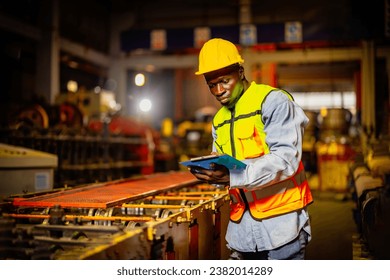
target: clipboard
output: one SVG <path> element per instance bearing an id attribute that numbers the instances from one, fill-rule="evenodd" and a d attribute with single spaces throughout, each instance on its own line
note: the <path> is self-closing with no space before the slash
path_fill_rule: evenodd
<path id="1" fill-rule="evenodd" d="M 180 165 L 181 164 L 188 167 L 198 167 L 206 169 L 210 169 L 210 165 L 211 163 L 215 163 L 220 165 L 224 165 L 226 167 L 230 170 L 240 170 L 245 169 L 246 165 L 245 163 L 234 158 L 229 155 L 223 154 L 225 155 L 210 155 L 193 158 L 187 161 L 180 162 Z"/>

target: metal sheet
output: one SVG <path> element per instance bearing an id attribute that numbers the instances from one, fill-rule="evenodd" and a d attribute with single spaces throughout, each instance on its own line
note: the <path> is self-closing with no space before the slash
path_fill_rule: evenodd
<path id="1" fill-rule="evenodd" d="M 194 185 L 197 181 L 191 173 L 187 172 L 174 172 L 172 173 L 160 173 L 142 177 L 135 179 L 130 179 L 111 182 L 104 184 L 95 184 L 84 187 L 62 191 L 37 197 L 16 199 L 13 202 L 14 206 L 47 207 L 51 207 L 55 205 L 59 205 L 64 208 L 76 207 L 79 208 L 106 208 L 116 206 L 129 201 L 144 198 L 161 192 L 161 190 L 171 190 L 189 185 Z"/>

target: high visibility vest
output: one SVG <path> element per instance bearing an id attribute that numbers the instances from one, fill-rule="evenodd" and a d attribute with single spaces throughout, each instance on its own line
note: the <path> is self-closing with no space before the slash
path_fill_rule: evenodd
<path id="1" fill-rule="evenodd" d="M 214 141 L 215 146 L 218 152 L 222 154 L 228 154 L 240 160 L 260 157 L 269 153 L 269 148 L 265 141 L 266 137 L 261 110 L 263 102 L 270 92 L 274 90 L 280 90 L 267 85 L 257 84 L 253 82 L 251 85 L 241 97 L 232 111 L 225 107 L 222 107 L 213 118 L 213 124 L 216 134 Z M 295 174 L 285 180 L 276 183 L 267 187 L 256 189 L 251 191 L 240 188 L 229 189 L 230 199 L 230 220 L 239 223 L 246 209 L 249 209 L 251 215 L 255 220 L 260 220 L 294 211 L 304 207 L 313 201 L 305 174 L 304 167 L 301 161 Z M 287 92 L 281 90 L 292 100 L 292 96 Z"/>

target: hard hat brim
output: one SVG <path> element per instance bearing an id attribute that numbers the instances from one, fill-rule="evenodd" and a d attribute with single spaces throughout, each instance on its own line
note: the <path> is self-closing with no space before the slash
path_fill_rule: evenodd
<path id="1" fill-rule="evenodd" d="M 201 71 L 201 70 L 195 72 L 196 75 L 200 75 L 216 71 L 229 67 L 236 64 L 240 64 L 244 63 L 244 60 L 242 59 L 236 62 L 225 66 L 219 67 L 218 68 L 205 71 Z"/>

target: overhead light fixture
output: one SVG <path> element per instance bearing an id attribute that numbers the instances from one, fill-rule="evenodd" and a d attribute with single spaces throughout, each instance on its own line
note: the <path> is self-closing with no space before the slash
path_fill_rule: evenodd
<path id="1" fill-rule="evenodd" d="M 150 111 L 152 107 L 152 101 L 146 98 L 144 99 L 142 99 L 139 104 L 139 107 L 142 112 L 148 112 Z"/>
<path id="2" fill-rule="evenodd" d="M 70 92 L 75 92 L 73 93 L 77 92 L 78 88 L 78 84 L 77 82 L 73 80 L 69 80 L 67 83 L 67 90 Z"/>
<path id="3" fill-rule="evenodd" d="M 145 83 L 145 75 L 141 73 L 138 73 L 135 77 L 134 82 L 135 80 L 135 85 L 140 87 L 144 85 Z"/>

